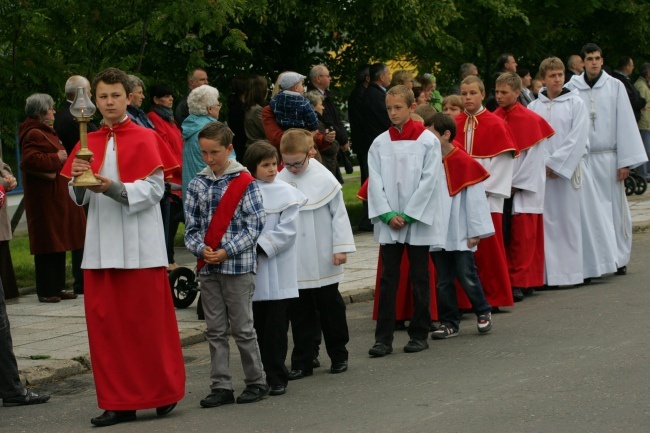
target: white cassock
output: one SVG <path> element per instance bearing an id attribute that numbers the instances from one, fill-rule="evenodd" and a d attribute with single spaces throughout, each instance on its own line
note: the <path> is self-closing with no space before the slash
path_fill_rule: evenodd
<path id="1" fill-rule="evenodd" d="M 452 197 L 446 187 L 442 187 L 442 211 L 444 224 L 446 228 L 446 240 L 442 248 L 446 251 L 476 251 L 477 247 L 469 248 L 467 244 L 467 239 L 475 237 L 484 238 L 494 235 L 495 231 L 485 191 L 481 182 L 467 187 Z M 443 170 L 442 177 L 443 186 L 446 186 L 446 175 Z M 430 251 L 440 251 L 441 247 L 431 246 Z"/>
<path id="2" fill-rule="evenodd" d="M 124 184 L 128 197 L 128 205 L 124 205 L 103 194 L 86 191 L 83 197 L 77 197 L 72 186 L 69 186 L 70 196 L 80 205 L 89 204 L 83 261 L 81 267 L 85 269 L 138 269 L 168 266 L 162 218 L 159 204 L 164 192 L 163 170 L 159 168 L 146 179 Z M 103 164 L 98 174 L 111 179 L 119 179 L 113 137 L 108 140 Z"/>
<path id="3" fill-rule="evenodd" d="M 374 224 L 374 240 L 381 244 L 407 243 L 413 245 L 443 245 L 445 240 L 445 230 L 441 209 L 442 189 L 447 187 L 441 183 L 442 161 L 439 140 L 430 131 L 424 130 L 416 140 L 403 140 L 391 141 L 390 133 L 386 131 L 375 139 L 368 153 L 369 180 L 368 197 L 368 214 Z M 390 212 L 403 213 L 416 220 L 399 231 L 391 229 L 389 225 L 380 221 L 379 216 Z"/>
<path id="4" fill-rule="evenodd" d="M 341 185 L 331 173 L 324 166 L 314 159 L 310 159 L 308 167 L 303 173 L 296 175 L 285 169 L 280 172 L 276 179 L 282 180 L 295 187 L 305 195 L 308 201 L 300 208 L 298 237 L 296 241 L 298 258 L 298 283 L 299 289 L 317 288 L 333 284 L 342 281 L 344 277 L 344 265 L 336 266 L 332 264 L 332 257 L 334 253 L 350 253 L 356 251 L 353 235 L 341 190 Z"/>
<path id="5" fill-rule="evenodd" d="M 604 72 L 592 88 L 584 81 L 584 75 L 573 76 L 567 87 L 578 90 L 581 98 L 587 107 L 589 123 L 590 161 L 597 193 L 597 198 L 605 207 L 605 217 L 609 225 L 614 226 L 615 242 L 612 247 L 616 252 L 616 267 L 626 266 L 630 260 L 632 240 L 632 222 L 623 182 L 617 179 L 617 170 L 624 167 L 634 168 L 648 161 L 644 147 L 625 87 L 621 82 Z"/>
<path id="6" fill-rule="evenodd" d="M 586 108 L 576 91 L 564 93 L 551 101 L 546 95 L 540 92 L 537 99 L 527 107 L 545 118 L 555 131 L 555 135 L 546 140 L 545 147 L 546 166 L 560 177 L 553 179 L 547 177 L 544 204 L 544 225 L 545 279 L 548 285 L 571 285 L 583 283 L 584 278 L 596 277 L 615 270 L 614 255 L 610 247 L 608 231 L 600 204 L 594 199 L 595 191 L 590 167 L 586 158 L 588 154 L 588 120 Z"/>
<path id="7" fill-rule="evenodd" d="M 298 231 L 300 207 L 307 202 L 307 198 L 300 191 L 283 181 L 277 179 L 272 182 L 257 181 L 263 200 L 263 204 L 267 217 L 265 225 L 257 241 L 258 245 L 265 251 L 266 255 L 258 254 L 258 262 L 253 301 L 261 301 L 287 299 L 298 297 L 298 285 L 296 243 Z"/>

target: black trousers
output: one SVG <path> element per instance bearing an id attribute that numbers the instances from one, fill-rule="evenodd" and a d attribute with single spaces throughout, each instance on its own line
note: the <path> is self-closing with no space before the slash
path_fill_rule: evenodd
<path id="1" fill-rule="evenodd" d="M 348 352 L 345 346 L 349 341 L 349 335 L 346 316 L 346 307 L 338 288 L 338 283 L 312 289 L 300 289 L 298 298 L 292 299 L 289 308 L 289 316 L 292 328 L 294 347 L 292 355 L 292 369 L 299 369 L 309 373 L 313 371 L 314 342 L 317 335 L 317 321 L 316 310 L 320 311 L 320 323 L 327 353 L 333 364 L 348 360 Z"/>
<path id="2" fill-rule="evenodd" d="M 73 287 L 74 293 L 79 294 L 84 294 L 84 273 L 82 268 L 81 270 L 81 265 L 83 258 L 84 250 L 82 247 L 81 249 L 73 250 L 71 252 L 71 256 L 72 274 L 74 278 Z"/>
<path id="3" fill-rule="evenodd" d="M 181 201 L 175 199 L 170 201 L 169 212 L 168 232 L 166 235 L 166 244 L 168 260 L 170 264 L 175 262 L 174 253 L 174 240 L 180 223 L 184 221 L 184 216 L 183 205 Z"/>
<path id="4" fill-rule="evenodd" d="M 35 276 L 37 293 L 39 297 L 48 297 L 57 296 L 65 287 L 65 267 L 66 251 L 62 252 L 39 254 L 34 255 L 35 272 Z"/>
<path id="5" fill-rule="evenodd" d="M 429 276 L 428 266 L 429 246 L 418 246 L 397 243 L 381 245 L 381 253 L 383 270 L 380 280 L 380 287 L 378 313 L 375 335 L 375 341 L 388 345 L 392 345 L 395 321 L 396 298 L 400 276 L 400 265 L 404 249 L 406 248 L 410 263 L 410 278 L 412 286 L 414 312 L 409 324 L 408 333 L 411 339 L 426 339 L 431 325 Z"/>
<path id="6" fill-rule="evenodd" d="M 14 397 L 20 395 L 25 391 L 20 381 L 16 359 L 13 351 L 13 347 L 10 329 L 10 325 L 6 309 L 5 298 L 2 282 L 0 280 L 0 398 L 5 398 Z"/>
<path id="7" fill-rule="evenodd" d="M 288 348 L 288 307 L 291 299 L 283 299 L 281 300 L 259 301 L 253 302 L 253 311 L 254 323 L 267 382 L 271 386 L 283 385 L 286 386 L 288 382 L 288 371 L 285 364 Z"/>

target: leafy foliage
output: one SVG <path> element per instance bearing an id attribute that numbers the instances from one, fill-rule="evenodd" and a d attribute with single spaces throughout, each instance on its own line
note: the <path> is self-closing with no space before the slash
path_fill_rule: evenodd
<path id="1" fill-rule="evenodd" d="M 605 60 L 614 65 L 620 55 L 631 55 L 638 66 L 649 59 L 650 45 L 650 3 L 642 0 L 621 0 L 615 3 L 592 0 L 561 1 L 557 0 L 330 0 L 326 2 L 313 0 L 118 0 L 108 2 L 80 2 L 76 0 L 0 0 L 0 75 L 4 84 L 0 89 L 0 134 L 6 147 L 14 142 L 15 128 L 23 116 L 24 99 L 31 93 L 45 92 L 62 102 L 64 81 L 71 75 L 80 74 L 89 77 L 105 67 L 116 66 L 142 77 L 147 85 L 159 82 L 172 83 L 179 98 L 185 93 L 187 71 L 195 67 L 206 68 L 212 84 L 228 95 L 231 77 L 260 73 L 273 81 L 282 70 L 297 70 L 306 75 L 311 65 L 322 62 L 329 66 L 339 98 L 344 101 L 353 83 L 355 70 L 361 64 L 394 59 L 410 63 L 420 71 L 437 73 L 439 87 L 443 93 L 458 79 L 458 67 L 467 61 L 475 63 L 483 77 L 492 77 L 496 59 L 501 52 L 513 52 L 521 65 L 528 67 L 534 74 L 540 61 L 550 54 L 565 58 L 579 51 L 584 42 L 595 42 L 603 48 Z"/>

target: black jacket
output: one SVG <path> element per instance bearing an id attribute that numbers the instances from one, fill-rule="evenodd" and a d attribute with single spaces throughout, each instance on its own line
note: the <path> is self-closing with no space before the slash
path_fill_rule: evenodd
<path id="1" fill-rule="evenodd" d="M 646 105 L 646 100 L 642 98 L 638 90 L 634 86 L 630 79 L 625 75 L 617 71 L 613 71 L 611 75 L 623 83 L 626 89 L 637 123 L 641 117 L 641 111 Z"/>
<path id="2" fill-rule="evenodd" d="M 323 123 L 327 128 L 334 127 L 336 134 L 336 141 L 342 146 L 349 142 L 348 134 L 340 118 L 338 110 L 330 96 L 329 91 L 326 91 L 323 103 L 325 109 L 322 118 Z M 310 90 L 319 91 L 310 81 L 307 87 Z"/>
<path id="3" fill-rule="evenodd" d="M 391 122 L 386 109 L 386 93 L 380 86 L 375 83 L 370 83 L 362 97 L 362 124 L 360 142 L 356 145 L 356 149 L 365 151 L 367 152 L 376 137 L 389 129 Z"/>
<path id="4" fill-rule="evenodd" d="M 351 92 L 348 99 L 348 118 L 350 125 L 350 138 L 355 149 L 357 141 L 362 140 L 363 116 L 363 103 L 362 99 L 367 87 L 363 85 L 359 84 Z"/>

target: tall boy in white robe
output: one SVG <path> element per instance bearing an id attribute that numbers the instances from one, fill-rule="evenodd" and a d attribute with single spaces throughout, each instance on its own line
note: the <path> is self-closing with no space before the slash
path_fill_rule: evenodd
<path id="1" fill-rule="evenodd" d="M 613 227 L 616 241 L 610 246 L 616 251 L 617 275 L 625 275 L 630 260 L 632 241 L 632 224 L 630 210 L 624 190 L 624 180 L 629 176 L 630 170 L 648 161 L 628 95 L 622 82 L 612 77 L 602 70 L 603 62 L 602 51 L 597 45 L 590 43 L 581 48 L 581 56 L 585 63 L 585 72 L 578 76 L 573 76 L 567 87 L 571 89 L 577 89 L 589 113 L 589 133 L 590 150 L 589 161 L 593 168 L 594 180 L 599 201 L 605 206 L 605 216 L 607 223 Z"/>
<path id="2" fill-rule="evenodd" d="M 310 149 L 313 144 L 313 139 L 310 133 L 302 129 L 288 129 L 281 138 L 280 150 L 285 168 L 277 175 L 277 179 L 282 180 L 295 187 L 307 197 L 308 201 L 300 208 L 298 240 L 297 239 L 299 297 L 292 300 L 289 310 L 294 342 L 291 371 L 288 376 L 288 380 L 297 380 L 313 374 L 313 346 L 318 332 L 316 310 L 320 310 L 320 322 L 327 353 L 331 360 L 330 372 L 335 374 L 348 371 L 348 352 L 346 348 L 349 338 L 345 304 L 337 286 L 344 277 L 343 265 L 347 260 L 347 254 L 356 251 L 353 236 L 339 181 L 324 166 L 314 159 L 309 158 Z"/>
<path id="3" fill-rule="evenodd" d="M 581 284 L 584 279 L 598 276 L 615 270 L 615 261 L 610 234 L 611 226 L 607 227 L 600 202 L 596 196 L 590 167 L 585 160 L 588 156 L 588 117 L 586 107 L 576 92 L 564 88 L 564 65 L 558 57 L 551 57 L 540 63 L 540 75 L 545 86 L 528 108 L 546 119 L 556 133 L 545 142 L 546 163 L 546 185 L 544 210 L 545 283 L 550 286 Z"/>
<path id="4" fill-rule="evenodd" d="M 402 84 L 390 89 L 386 95 L 386 107 L 393 126 L 375 139 L 368 153 L 369 179 L 368 205 L 370 218 L 374 225 L 375 240 L 381 244 L 383 268 L 380 284 L 379 304 L 374 346 L 368 351 L 371 356 L 379 357 L 391 353 L 395 321 L 395 305 L 400 273 L 400 262 L 405 248 L 409 257 L 414 309 L 408 330 L 410 340 L 403 349 L 407 352 L 418 352 L 428 348 L 427 337 L 431 322 L 428 253 L 430 245 L 442 245 L 444 241 L 444 225 L 441 212 L 442 188 L 440 180 L 440 173 L 442 169 L 440 147 L 436 137 L 420 123 L 412 121 L 410 117 L 416 106 L 413 92 Z"/>

